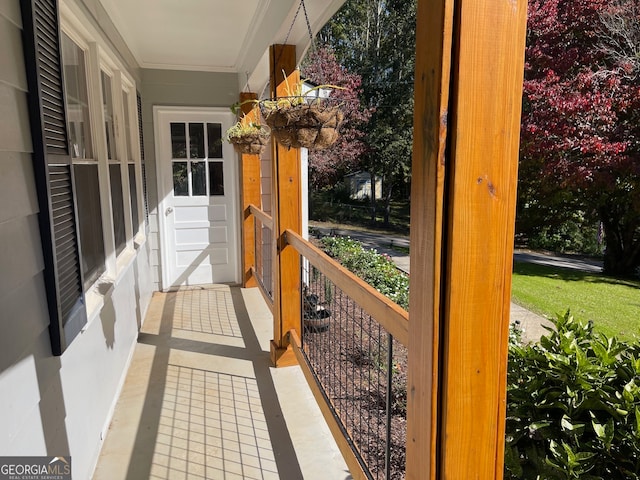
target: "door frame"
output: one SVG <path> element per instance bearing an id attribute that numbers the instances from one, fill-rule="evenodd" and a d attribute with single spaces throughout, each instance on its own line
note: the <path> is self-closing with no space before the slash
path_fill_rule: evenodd
<path id="1" fill-rule="evenodd" d="M 162 163 L 162 146 L 160 142 L 161 135 L 159 118 L 163 114 L 185 114 L 183 115 L 210 113 L 227 116 L 231 126 L 235 121 L 235 116 L 227 107 L 201 107 L 154 105 L 153 110 L 154 138 L 157 196 L 158 194 L 158 243 L 160 266 L 160 291 L 167 291 L 179 288 L 171 285 L 171 281 L 169 277 L 169 257 L 167 237 L 168 233 L 164 212 L 168 208 L 167 199 L 170 192 L 165 192 L 164 187 L 166 180 L 165 169 Z M 240 172 L 237 154 L 234 149 L 233 173 L 234 177 L 234 193 L 232 197 L 234 209 L 233 219 L 229 226 L 235 231 L 236 244 L 241 238 L 241 222 L 239 176 Z M 241 276 L 241 245 L 236 245 L 236 265 L 235 277 L 232 284 L 239 284 Z"/>

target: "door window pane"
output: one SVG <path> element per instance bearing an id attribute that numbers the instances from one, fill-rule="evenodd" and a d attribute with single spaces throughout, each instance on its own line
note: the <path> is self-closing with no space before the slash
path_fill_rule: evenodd
<path id="1" fill-rule="evenodd" d="M 210 192 L 210 196 L 219 196 L 224 195 L 224 183 L 223 166 L 223 162 L 209 162 L 209 170 Z"/>
<path id="2" fill-rule="evenodd" d="M 62 33 L 61 39 L 62 47 L 62 57 L 64 72 L 64 81 L 66 93 L 67 117 L 72 158 L 93 158 L 90 127 L 85 59 L 83 50 L 72 41 L 66 34 Z"/>
<path id="3" fill-rule="evenodd" d="M 187 158 L 186 151 L 186 127 L 184 123 L 170 123 L 171 136 L 172 154 L 172 158 L 176 159 L 179 158 Z"/>
<path id="4" fill-rule="evenodd" d="M 189 196 L 188 175 L 188 171 L 187 162 L 173 162 L 173 184 L 174 196 Z"/>
<path id="5" fill-rule="evenodd" d="M 133 231 L 134 236 L 138 232 L 139 228 L 139 223 L 138 202 L 137 200 L 138 196 L 137 192 L 136 171 L 134 164 L 128 164 L 129 178 L 129 187 L 131 208 Z"/>
<path id="6" fill-rule="evenodd" d="M 123 251 L 126 245 L 126 237 L 124 212 L 123 195 L 121 169 L 119 164 L 110 164 L 109 166 L 110 186 L 113 216 L 114 230 L 114 235 L 117 255 Z"/>
<path id="7" fill-rule="evenodd" d="M 200 123 L 189 123 L 189 132 L 190 158 L 204 158 L 204 124 Z"/>
<path id="8" fill-rule="evenodd" d="M 219 123 L 207 123 L 208 158 L 223 158 L 222 149 L 222 125 Z"/>
<path id="9" fill-rule="evenodd" d="M 83 164 L 78 164 L 73 166 L 76 190 L 79 226 L 82 254 L 82 264 L 85 290 L 95 282 L 104 271 L 105 257 L 99 190 L 98 169 L 97 165 Z"/>
<path id="10" fill-rule="evenodd" d="M 102 86 L 104 119 L 107 148 L 107 158 L 112 159 L 116 159 L 113 111 L 113 104 L 111 84 L 111 78 L 103 71 L 101 71 Z"/>
<path id="11" fill-rule="evenodd" d="M 202 162 L 191 162 L 192 182 L 192 196 L 206 196 L 206 162 L 202 161 Z"/>

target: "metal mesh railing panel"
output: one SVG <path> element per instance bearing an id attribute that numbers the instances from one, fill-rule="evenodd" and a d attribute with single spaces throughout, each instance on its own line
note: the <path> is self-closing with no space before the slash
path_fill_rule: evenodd
<path id="1" fill-rule="evenodd" d="M 307 260 L 302 258 L 302 274 L 303 352 L 312 370 L 350 441 L 355 452 L 366 472 L 374 479 L 404 479 L 406 428 L 406 348 L 390 336 L 381 325 Z"/>

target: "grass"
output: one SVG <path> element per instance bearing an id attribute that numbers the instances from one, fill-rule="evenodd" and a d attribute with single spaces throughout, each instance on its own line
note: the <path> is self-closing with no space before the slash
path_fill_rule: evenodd
<path id="1" fill-rule="evenodd" d="M 640 281 L 616 278 L 603 275 L 521 262 L 515 262 L 512 284 L 512 298 L 518 304 L 536 313 L 554 318 L 558 314 L 563 314 L 568 308 L 578 320 L 593 321 L 596 329 L 608 335 L 615 335 L 622 339 L 632 339 L 640 334 Z"/>

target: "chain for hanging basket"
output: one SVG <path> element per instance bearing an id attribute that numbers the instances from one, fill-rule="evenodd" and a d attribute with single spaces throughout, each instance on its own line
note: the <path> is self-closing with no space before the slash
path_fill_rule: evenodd
<path id="1" fill-rule="evenodd" d="M 321 97 L 302 93 L 302 82 L 287 90 L 293 95 L 269 100 L 264 100 L 259 103 L 262 114 L 274 137 L 281 145 L 291 148 L 298 148 L 302 147 L 312 150 L 320 150 L 328 147 L 335 143 L 339 136 L 339 129 L 344 119 L 344 114 L 341 108 L 341 101 L 328 97 Z M 314 49 L 314 38 L 304 0 L 300 0 L 298 7 L 288 32 L 283 43 L 287 45 L 289 36 L 301 10 L 304 16 L 312 50 Z M 333 89 L 343 89 L 334 85 L 316 86 L 311 91 L 320 90 L 326 87 Z M 283 71 L 283 76 L 286 82 L 287 76 Z M 280 64 L 277 57 L 275 64 Z"/>
<path id="2" fill-rule="evenodd" d="M 260 102 L 261 111 L 266 123 L 271 129 L 272 134 L 281 145 L 291 148 L 298 148 L 303 147 L 312 150 L 320 150 L 331 146 L 339 138 L 339 130 L 344 118 L 340 101 L 331 98 L 299 96 L 293 97 L 282 97 L 272 100 Z"/>

